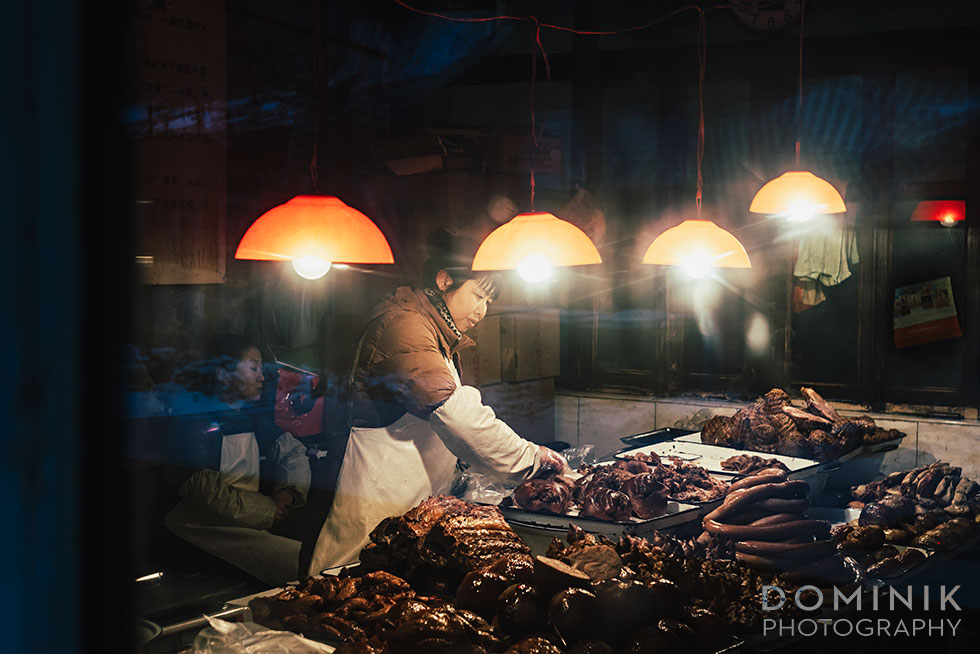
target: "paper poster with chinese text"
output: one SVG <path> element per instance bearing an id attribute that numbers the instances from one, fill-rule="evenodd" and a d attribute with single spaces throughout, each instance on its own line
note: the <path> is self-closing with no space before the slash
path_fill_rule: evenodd
<path id="1" fill-rule="evenodd" d="M 920 283 L 895 289 L 894 302 L 894 338 L 896 347 L 903 348 L 919 344 L 954 338 L 962 336 L 957 316 L 949 276 L 939 279 Z"/>

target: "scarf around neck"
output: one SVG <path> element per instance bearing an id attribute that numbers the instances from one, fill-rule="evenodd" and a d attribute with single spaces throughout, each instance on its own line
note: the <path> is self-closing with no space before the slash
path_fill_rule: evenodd
<path id="1" fill-rule="evenodd" d="M 422 290 L 429 299 L 431 303 L 437 310 L 455 336 L 460 340 L 463 334 L 457 328 L 446 303 L 441 293 L 433 289 L 427 287 Z"/>

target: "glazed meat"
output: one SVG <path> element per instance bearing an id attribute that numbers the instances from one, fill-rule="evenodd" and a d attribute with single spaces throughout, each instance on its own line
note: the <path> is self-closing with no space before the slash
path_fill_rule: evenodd
<path id="1" fill-rule="evenodd" d="M 812 452 L 812 458 L 820 462 L 824 462 L 834 460 L 844 453 L 842 442 L 837 438 L 825 431 L 821 430 L 815 430 L 809 433 L 808 439 Z"/>
<path id="2" fill-rule="evenodd" d="M 620 522 L 629 520 L 633 512 L 632 502 L 629 496 L 622 492 L 606 487 L 599 486 L 587 491 L 582 502 L 581 515 L 595 518 Z"/>
<path id="3" fill-rule="evenodd" d="M 806 458 L 811 458 L 813 454 L 809 439 L 794 428 L 789 433 L 781 433 L 776 445 L 776 452 L 781 455 Z"/>
<path id="4" fill-rule="evenodd" d="M 789 404 L 790 398 L 788 394 L 781 389 L 773 388 L 764 395 L 762 399 L 763 403 L 763 407 L 766 413 L 775 415 L 781 413 L 782 406 Z"/>
<path id="5" fill-rule="evenodd" d="M 801 392 L 807 402 L 806 410 L 811 413 L 822 417 L 831 422 L 837 422 L 842 420 L 833 407 L 812 388 L 802 387 Z"/>
<path id="6" fill-rule="evenodd" d="M 849 452 L 862 445 L 864 434 L 862 427 L 858 423 L 851 421 L 840 421 L 833 423 L 831 429 L 831 435 L 838 439 L 841 443 L 843 453 Z"/>
<path id="7" fill-rule="evenodd" d="M 667 507 L 667 487 L 658 479 L 654 473 L 648 473 L 638 474 L 627 480 L 623 487 L 623 491 L 630 499 L 633 511 L 640 519 L 649 519 L 665 514 Z"/>
<path id="8" fill-rule="evenodd" d="M 710 419 L 702 426 L 701 437 L 702 443 L 737 448 L 741 448 L 743 444 L 744 440 L 740 429 L 732 419 L 724 416 L 715 416 Z"/>
<path id="9" fill-rule="evenodd" d="M 866 504 L 859 517 L 859 525 L 877 525 L 884 528 L 897 527 L 915 514 L 915 504 L 908 499 L 900 496 L 890 496 L 884 499 Z"/>
<path id="10" fill-rule="evenodd" d="M 553 479 L 531 479 L 520 484 L 514 491 L 514 500 L 521 507 L 528 510 L 556 514 L 563 514 L 571 501 L 571 485 L 564 483 L 557 482 Z"/>
<path id="11" fill-rule="evenodd" d="M 803 433 L 808 435 L 815 430 L 829 430 L 833 422 L 827 419 L 788 405 L 783 407 L 782 411 L 792 419 L 793 419 L 798 429 Z"/>
<path id="12" fill-rule="evenodd" d="M 726 470 L 731 470 L 746 475 L 754 473 L 767 468 L 779 468 L 789 473 L 788 467 L 783 463 L 774 458 L 765 458 L 753 455 L 741 454 L 727 458 L 721 462 L 721 467 Z"/>
<path id="13" fill-rule="evenodd" d="M 368 570 L 384 569 L 409 578 L 422 580 L 437 585 L 441 583 L 456 584 L 469 571 L 489 564 L 499 558 L 515 553 L 529 553 L 529 549 L 506 522 L 497 507 L 470 504 L 452 496 L 437 496 L 427 499 L 404 515 L 385 519 L 370 534 L 371 543 L 361 551 L 360 560 L 363 567 Z"/>
<path id="14" fill-rule="evenodd" d="M 727 483 L 710 476 L 704 468 L 688 462 L 678 460 L 674 460 L 673 465 L 659 467 L 652 473 L 666 487 L 668 499 L 680 502 L 709 502 L 723 497 L 729 488 Z"/>

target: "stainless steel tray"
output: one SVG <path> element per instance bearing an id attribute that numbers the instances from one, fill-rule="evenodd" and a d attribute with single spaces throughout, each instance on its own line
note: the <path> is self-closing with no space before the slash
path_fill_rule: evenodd
<path id="1" fill-rule="evenodd" d="M 669 501 L 667 508 L 667 513 L 662 516 L 644 520 L 636 518 L 622 522 L 609 521 L 577 515 L 577 508 L 570 514 L 557 515 L 531 511 L 517 507 L 498 507 L 504 516 L 505 520 L 515 526 L 531 527 L 560 535 L 567 531 L 569 525 L 574 524 L 589 533 L 617 536 L 623 535 L 644 536 L 657 531 L 670 531 L 688 523 L 695 522 L 700 518 L 702 508 L 696 505 Z"/>
<path id="2" fill-rule="evenodd" d="M 733 456 L 740 454 L 756 455 L 765 458 L 774 458 L 787 466 L 791 477 L 798 478 L 798 473 L 811 470 L 815 471 L 820 464 L 816 461 L 809 459 L 737 449 L 713 445 L 706 445 L 697 441 L 685 440 L 691 437 L 683 437 L 680 439 L 644 446 L 616 454 L 616 458 L 624 458 L 628 455 L 656 453 L 660 457 L 675 457 L 681 460 L 692 462 L 705 468 L 711 473 L 734 475 L 739 473 L 732 470 L 726 470 L 721 466 L 721 462 Z M 696 434 L 700 439 L 700 431 Z"/>
<path id="3" fill-rule="evenodd" d="M 883 452 L 890 451 L 898 448 L 906 436 L 903 436 L 891 439 L 872 444 L 866 444 L 862 446 L 862 452 L 866 454 L 868 453 Z"/>

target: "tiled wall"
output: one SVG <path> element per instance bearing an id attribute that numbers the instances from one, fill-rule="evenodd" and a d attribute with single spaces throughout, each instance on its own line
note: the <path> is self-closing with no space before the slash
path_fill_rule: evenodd
<path id="1" fill-rule="evenodd" d="M 609 396 L 559 394 L 555 398 L 556 439 L 576 445 L 594 444 L 597 457 L 602 457 L 622 448 L 620 437 L 664 427 L 681 427 L 696 429 L 713 415 L 731 415 L 744 404 L 719 401 L 620 397 Z M 942 459 L 962 468 L 965 475 L 980 481 L 980 421 L 971 420 L 957 421 L 927 419 L 871 413 L 877 424 L 886 429 L 897 429 L 908 434 L 898 449 L 882 455 L 878 474 L 885 474 Z M 860 412 L 841 410 L 842 415 L 859 416 Z"/>

